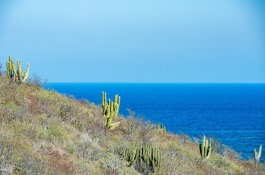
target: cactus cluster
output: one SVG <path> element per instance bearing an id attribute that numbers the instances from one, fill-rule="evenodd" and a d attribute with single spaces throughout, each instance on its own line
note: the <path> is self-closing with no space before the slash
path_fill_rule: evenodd
<path id="1" fill-rule="evenodd" d="M 207 160 L 210 156 L 212 152 L 212 144 L 211 139 L 207 139 L 206 136 L 204 136 L 201 144 L 200 145 L 200 152 L 202 160 Z"/>
<path id="2" fill-rule="evenodd" d="M 115 96 L 114 101 L 111 101 L 109 97 L 108 102 L 107 100 L 107 96 L 106 92 L 102 92 L 102 110 L 103 114 L 106 118 L 106 127 L 111 130 L 120 125 L 120 122 L 118 122 L 112 123 L 113 119 L 118 115 L 120 104 L 120 96 L 116 95 Z"/>
<path id="3" fill-rule="evenodd" d="M 28 63 L 25 73 L 22 69 L 21 65 L 21 61 L 19 60 L 17 61 L 17 65 L 16 65 L 13 60 L 9 55 L 9 57 L 6 63 L 7 75 L 8 78 L 12 80 L 20 83 L 24 83 L 27 79 L 29 75 L 29 69 L 30 67 Z"/>
<path id="4" fill-rule="evenodd" d="M 161 154 L 158 148 L 154 147 L 150 145 L 145 144 L 143 145 L 135 146 L 135 145 L 130 147 L 123 150 L 123 156 L 128 163 L 130 163 L 127 165 L 131 166 L 134 165 L 137 161 L 141 161 L 146 163 L 151 169 L 154 173 L 160 166 L 161 158 Z"/>
<path id="5" fill-rule="evenodd" d="M 166 129 L 165 125 L 164 125 L 160 123 L 156 125 L 156 129 L 157 129 L 161 131 L 163 132 L 161 133 L 166 133 Z"/>
<path id="6" fill-rule="evenodd" d="M 262 145 L 260 145 L 258 153 L 255 148 L 254 151 L 255 161 L 255 165 L 257 168 L 258 164 L 258 163 L 262 154 Z"/>

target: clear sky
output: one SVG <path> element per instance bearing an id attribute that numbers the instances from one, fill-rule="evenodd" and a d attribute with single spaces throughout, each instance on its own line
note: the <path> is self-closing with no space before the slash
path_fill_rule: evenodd
<path id="1" fill-rule="evenodd" d="M 0 0 L 0 60 L 3 65 L 8 55 L 21 59 L 24 64 L 31 62 L 31 71 L 52 82 L 155 82 L 224 83 L 265 82 L 265 14 L 265 3 L 259 0 L 137 0 L 10 0 Z"/>

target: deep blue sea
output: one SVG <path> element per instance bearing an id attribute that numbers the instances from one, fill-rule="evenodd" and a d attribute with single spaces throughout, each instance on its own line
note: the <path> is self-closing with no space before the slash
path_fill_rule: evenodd
<path id="1" fill-rule="evenodd" d="M 73 96 L 78 99 L 85 99 L 97 104 L 101 104 L 101 92 L 106 90 L 108 97 L 112 98 L 116 94 L 121 95 L 121 106 L 120 113 L 124 115 L 128 114 L 127 109 L 130 109 L 136 113 L 138 117 L 157 123 L 161 123 L 165 125 L 168 131 L 187 134 L 193 137 L 200 137 L 204 135 L 215 138 L 239 152 L 244 159 L 253 158 L 253 149 L 258 148 L 261 143 L 265 146 L 265 84 L 144 84 L 96 83 L 47 83 L 45 88 L 53 89 L 61 93 Z"/>

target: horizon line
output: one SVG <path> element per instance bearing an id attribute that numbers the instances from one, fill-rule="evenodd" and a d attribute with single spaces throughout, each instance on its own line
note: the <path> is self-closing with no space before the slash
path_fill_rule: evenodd
<path id="1" fill-rule="evenodd" d="M 86 82 L 74 82 L 76 81 L 70 82 L 60 82 L 52 81 L 48 81 L 43 84 L 54 83 L 66 83 L 64 84 L 77 83 L 83 84 L 87 83 L 87 84 L 91 83 L 96 84 L 94 83 L 101 84 L 265 84 L 265 82 L 88 82 L 90 81 Z"/>

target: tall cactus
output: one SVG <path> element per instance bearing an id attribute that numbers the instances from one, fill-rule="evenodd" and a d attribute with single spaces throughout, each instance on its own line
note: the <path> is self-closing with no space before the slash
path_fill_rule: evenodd
<path id="1" fill-rule="evenodd" d="M 106 118 L 106 127 L 111 130 L 112 130 L 121 124 L 119 123 L 121 122 L 112 123 L 112 120 L 118 115 L 120 103 L 120 96 L 117 95 L 116 94 L 113 103 L 109 98 L 107 102 L 107 96 L 106 92 L 102 92 L 102 110 L 103 114 Z"/>
<path id="2" fill-rule="evenodd" d="M 102 92 L 102 108 L 103 116 L 105 114 L 108 106 L 107 97 L 106 92 Z"/>
<path id="3" fill-rule="evenodd" d="M 262 154 L 262 145 L 260 145 L 259 150 L 259 152 L 256 151 L 256 149 L 254 149 L 255 163 L 256 168 L 258 165 L 258 163 Z"/>
<path id="4" fill-rule="evenodd" d="M 19 59 L 17 62 L 17 67 L 15 64 L 12 58 L 11 59 L 10 55 L 6 63 L 7 75 L 8 78 L 14 81 L 16 81 L 20 83 L 24 83 L 27 79 L 29 75 L 29 71 L 30 65 L 28 64 L 25 73 L 22 69 L 21 65 L 21 61 Z"/>
<path id="5" fill-rule="evenodd" d="M 9 56 L 7 61 L 6 64 L 7 76 L 10 80 L 11 79 L 15 76 L 14 75 L 13 69 L 14 63 L 11 57 Z"/>
<path id="6" fill-rule="evenodd" d="M 30 65 L 28 64 L 25 72 L 24 73 L 21 66 L 21 62 L 19 59 L 17 62 L 17 71 L 18 81 L 21 82 L 25 82 L 27 79 L 29 75 L 29 71 Z"/>
<path id="7" fill-rule="evenodd" d="M 206 160 L 210 157 L 212 150 L 212 144 L 211 139 L 207 139 L 206 136 L 204 136 L 201 144 L 200 145 L 200 152 L 202 160 Z"/>

